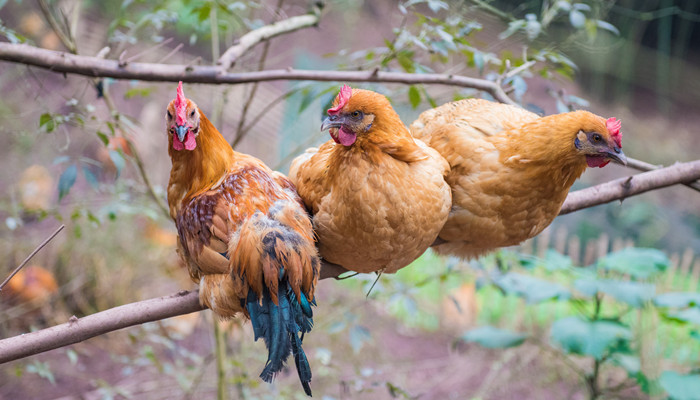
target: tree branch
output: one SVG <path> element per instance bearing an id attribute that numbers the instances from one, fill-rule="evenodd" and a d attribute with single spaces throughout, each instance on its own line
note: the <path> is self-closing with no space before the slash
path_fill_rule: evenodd
<path id="1" fill-rule="evenodd" d="M 299 30 L 307 27 L 316 26 L 320 19 L 322 3 L 315 3 L 310 13 L 306 15 L 292 17 L 251 31 L 240 37 L 236 44 L 225 51 L 223 55 L 218 59 L 217 64 L 223 73 L 232 67 L 239 57 L 256 45 L 277 36 Z"/>
<path id="2" fill-rule="evenodd" d="M 69 73 L 92 77 L 109 77 L 117 79 L 133 79 L 147 81 L 204 83 L 215 84 L 236 84 L 265 81 L 294 80 L 351 82 L 377 82 L 411 84 L 438 84 L 478 89 L 487 92 L 500 102 L 517 105 L 513 100 L 509 98 L 502 88 L 494 82 L 483 79 L 447 74 L 419 74 L 379 71 L 336 71 L 284 69 L 237 73 L 222 72 L 219 66 L 198 66 L 146 63 L 128 63 L 120 65 L 118 60 L 99 59 L 95 57 L 75 55 L 68 53 L 48 50 L 24 44 L 0 43 L 0 60 L 36 66 L 60 73 Z"/>
<path id="3" fill-rule="evenodd" d="M 0 340 L 0 364 L 83 341 L 96 336 L 123 328 L 202 310 L 199 303 L 197 291 L 183 291 L 174 295 L 127 304 L 81 318 L 72 317 L 68 323 L 9 338 Z M 560 215 L 612 201 L 619 200 L 652 190 L 700 179 L 700 159 L 692 162 L 680 163 L 669 167 L 619 179 L 589 188 L 570 193 L 565 202 Z M 348 271 L 335 264 L 323 263 L 320 279 L 335 278 Z"/>
<path id="4" fill-rule="evenodd" d="M 652 190 L 662 188 L 676 184 L 685 184 L 700 179 L 700 160 L 690 162 L 681 163 L 628 177 L 619 179 L 570 193 L 563 205 L 559 215 L 564 215 L 582 209 L 610 202 L 616 200 L 620 200 Z"/>
<path id="5" fill-rule="evenodd" d="M 69 321 L 63 324 L 33 332 L 0 340 L 0 364 L 83 341 L 90 338 L 123 328 L 202 310 L 203 308 L 199 303 L 197 291 L 189 292 L 183 291 L 173 295 L 128 304 L 103 311 L 81 318 L 71 317 Z"/>

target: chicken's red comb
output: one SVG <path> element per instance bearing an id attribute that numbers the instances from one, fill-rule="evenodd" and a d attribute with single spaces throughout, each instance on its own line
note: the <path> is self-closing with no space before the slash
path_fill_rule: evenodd
<path id="1" fill-rule="evenodd" d="M 180 126 L 185 125 L 186 121 L 186 116 L 187 100 L 184 94 L 183 88 L 182 81 L 180 81 L 177 90 L 177 96 L 175 100 L 176 118 L 176 124 Z"/>
<path id="2" fill-rule="evenodd" d="M 617 145 L 618 147 L 622 147 L 621 143 L 621 139 L 622 135 L 620 132 L 621 125 L 621 121 L 617 120 L 613 117 L 606 120 L 606 126 L 611 136 Z"/>
<path id="3" fill-rule="evenodd" d="M 327 110 L 328 115 L 334 115 L 338 114 L 341 109 L 346 105 L 350 98 L 352 94 L 352 90 L 350 86 L 344 85 L 341 89 L 339 93 L 336 98 L 338 104 L 334 107 Z"/>

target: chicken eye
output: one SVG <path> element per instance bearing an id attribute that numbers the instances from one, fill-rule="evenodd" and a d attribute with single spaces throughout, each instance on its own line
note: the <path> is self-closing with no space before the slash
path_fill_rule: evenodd
<path id="1" fill-rule="evenodd" d="M 594 142 L 598 143 L 602 141 L 602 136 L 599 134 L 596 133 L 592 135 L 592 138 Z"/>
<path id="2" fill-rule="evenodd" d="M 362 116 L 362 112 L 358 110 L 354 111 L 351 115 L 355 118 L 358 118 Z"/>
<path id="3" fill-rule="evenodd" d="M 190 116 L 192 119 L 195 115 L 195 111 L 194 110 L 190 113 Z"/>
<path id="4" fill-rule="evenodd" d="M 166 110 L 167 117 L 168 119 L 172 119 L 172 115 L 169 110 L 167 112 Z"/>

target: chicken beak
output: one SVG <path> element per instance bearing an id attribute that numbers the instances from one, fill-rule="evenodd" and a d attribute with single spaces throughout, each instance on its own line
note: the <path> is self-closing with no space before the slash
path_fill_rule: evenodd
<path id="1" fill-rule="evenodd" d="M 321 126 L 321 131 L 323 131 L 327 130 L 331 128 L 338 128 L 342 127 L 344 121 L 342 120 L 344 119 L 337 115 L 331 115 L 324 120 Z"/>
<path id="2" fill-rule="evenodd" d="M 612 161 L 622 165 L 627 165 L 627 157 L 622 151 L 620 147 L 615 146 L 610 150 L 607 153 L 608 159 L 609 157 Z"/>
<path id="3" fill-rule="evenodd" d="M 187 129 L 184 125 L 180 126 L 181 125 L 176 125 L 175 129 L 176 131 L 176 133 L 180 142 L 184 142 L 187 131 Z"/>

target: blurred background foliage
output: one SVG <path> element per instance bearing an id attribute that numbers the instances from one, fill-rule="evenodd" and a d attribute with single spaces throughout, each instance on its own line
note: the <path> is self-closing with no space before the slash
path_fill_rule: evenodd
<path id="1" fill-rule="evenodd" d="M 429 253 L 395 276 L 364 276 L 320 284 L 316 327 L 306 340 L 314 372 L 313 390 L 323 399 L 370 398 L 699 398 L 700 313 L 698 295 L 700 264 L 700 196 L 686 187 L 675 187 L 561 217 L 537 239 L 470 263 Z M 548 1 L 335 0 L 326 2 L 319 26 L 279 37 L 248 52 L 235 65 L 234 72 L 279 68 L 436 72 L 502 80 L 509 94 L 526 108 L 545 114 L 583 108 L 622 119 L 627 155 L 664 165 L 698 158 L 700 3 L 692 0 Z M 162 110 L 174 95 L 175 84 L 64 76 L 16 64 L 0 63 L 0 129 L 6 144 L 0 148 L 0 251 L 7 274 L 60 222 L 70 228 L 41 252 L 0 296 L 0 333 L 7 337 L 130 302 L 194 288 L 175 255 L 175 230 L 162 208 L 170 165 L 165 148 Z M 259 383 L 257 368 L 265 362 L 261 343 L 253 343 L 250 327 L 237 321 L 215 324 L 207 311 L 108 334 L 88 342 L 0 366 L 0 398 L 43 398 L 79 395 L 84 398 L 211 398 L 221 387 L 230 398 L 301 398 L 294 376 L 280 376 L 273 387 Z M 244 33 L 276 20 L 305 13 L 315 4 L 301 0 L 239 1 L 208 0 L 8 1 L 0 1 L 0 33 L 7 41 L 29 43 L 43 48 L 131 61 L 210 65 Z M 317 127 L 341 82 L 269 82 L 233 86 L 187 85 L 188 91 L 236 149 L 256 156 L 284 172 L 295 155 L 328 139 Z M 475 90 L 425 85 L 356 84 L 388 95 L 406 124 L 427 108 L 464 97 L 489 97 Z M 586 172 L 574 190 L 629 174 L 620 166 Z M 224 347 L 215 345 L 214 325 L 224 333 Z"/>

